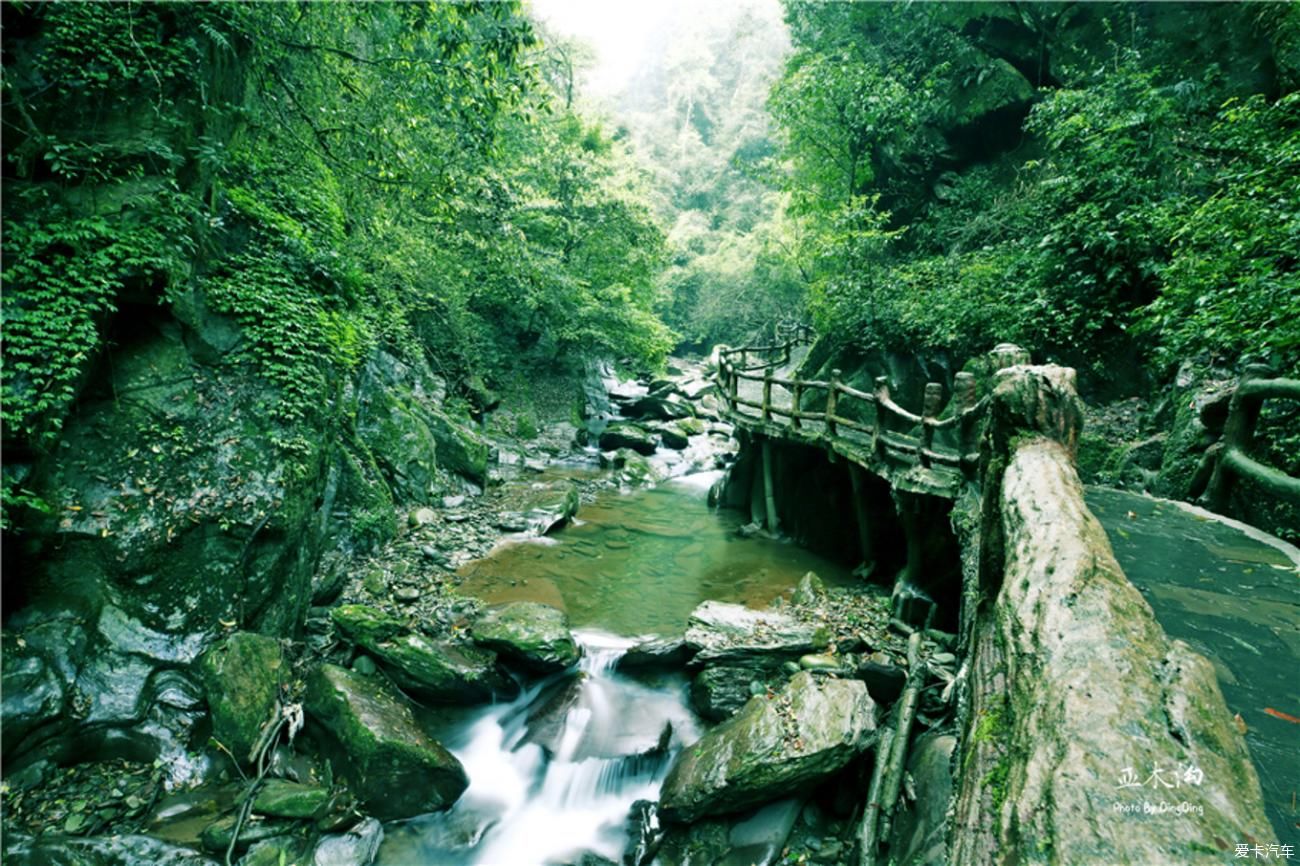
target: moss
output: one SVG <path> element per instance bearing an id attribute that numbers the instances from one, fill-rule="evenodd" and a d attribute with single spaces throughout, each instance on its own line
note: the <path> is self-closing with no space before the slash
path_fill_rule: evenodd
<path id="1" fill-rule="evenodd" d="M 1106 483 L 1118 469 L 1120 460 L 1126 447 L 1124 443 L 1116 444 L 1112 443 L 1102 436 L 1085 432 L 1079 438 L 1077 454 L 1078 468 L 1081 480 L 1085 483 Z"/>

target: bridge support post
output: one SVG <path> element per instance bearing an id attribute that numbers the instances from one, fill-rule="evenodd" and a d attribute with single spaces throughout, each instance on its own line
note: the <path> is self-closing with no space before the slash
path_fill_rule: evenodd
<path id="1" fill-rule="evenodd" d="M 766 527 L 769 533 L 776 535 L 779 530 L 779 521 L 776 508 L 772 462 L 771 446 L 769 438 L 763 437 L 761 447 L 761 452 L 766 518 Z"/>
<path id="2" fill-rule="evenodd" d="M 871 535 L 871 529 L 867 514 L 865 485 L 863 477 L 864 470 L 855 463 L 849 462 L 854 514 L 857 530 L 860 550 L 864 565 L 870 568 L 875 559 L 874 546 Z"/>

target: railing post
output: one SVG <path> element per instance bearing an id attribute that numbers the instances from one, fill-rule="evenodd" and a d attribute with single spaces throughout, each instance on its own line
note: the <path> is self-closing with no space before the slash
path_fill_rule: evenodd
<path id="1" fill-rule="evenodd" d="M 761 415 L 763 423 L 769 423 L 771 420 L 771 404 L 772 376 L 771 367 L 765 369 L 764 375 L 762 395 L 762 406 Z"/>
<path id="2" fill-rule="evenodd" d="M 954 378 L 954 411 L 958 417 L 958 433 L 957 440 L 958 454 L 963 472 L 966 471 L 966 457 L 974 450 L 974 424 L 976 419 L 971 411 L 976 405 L 976 378 L 971 372 L 958 372 Z"/>
<path id="3" fill-rule="evenodd" d="M 829 437 L 835 437 L 837 433 L 835 420 L 840 379 L 842 371 L 837 368 L 832 370 L 832 377 L 828 391 L 826 410 L 826 429 Z"/>
<path id="4" fill-rule="evenodd" d="M 926 383 L 923 397 L 920 445 L 918 456 L 920 463 L 923 467 L 929 467 L 931 462 L 927 452 L 932 450 L 934 430 L 932 423 L 939 411 L 942 394 L 942 386 L 938 383 Z"/>
<path id="5" fill-rule="evenodd" d="M 875 409 L 875 423 L 873 427 L 872 443 L 873 451 L 878 459 L 882 461 L 887 458 L 887 453 L 885 441 L 885 420 L 884 401 L 888 400 L 890 395 L 888 380 L 887 376 L 879 376 L 874 379 L 876 396 Z"/>
<path id="6" fill-rule="evenodd" d="M 729 359 L 725 366 L 726 394 L 729 410 L 732 414 L 736 414 L 738 408 L 737 401 L 738 380 L 734 364 Z"/>
<path id="7" fill-rule="evenodd" d="M 799 416 L 800 406 L 802 395 L 802 382 L 796 378 L 791 385 L 792 399 L 792 406 L 791 425 L 793 429 L 797 430 L 801 429 L 801 420 Z"/>
<path id="8" fill-rule="evenodd" d="M 1262 398 L 1244 395 L 1241 387 L 1243 383 L 1256 379 L 1270 378 L 1275 374 L 1267 365 L 1246 365 L 1238 381 L 1237 388 L 1231 399 L 1222 437 L 1222 447 L 1206 492 L 1207 501 L 1213 511 L 1224 512 L 1228 507 L 1234 479 L 1232 469 L 1225 462 L 1228 452 L 1234 449 L 1245 454 L 1253 441 L 1254 430 L 1262 404 Z"/>

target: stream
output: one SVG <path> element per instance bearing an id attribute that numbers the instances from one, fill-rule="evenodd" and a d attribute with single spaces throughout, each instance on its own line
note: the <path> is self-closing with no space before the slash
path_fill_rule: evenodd
<path id="1" fill-rule="evenodd" d="M 581 510 L 582 519 L 550 537 L 506 540 L 486 557 L 462 567 L 462 591 L 490 603 L 525 600 L 543 602 L 566 610 L 584 653 L 577 672 L 559 673 L 531 685 L 514 702 L 465 710 L 458 719 L 441 710 L 430 722 L 439 738 L 465 766 L 471 785 L 453 809 L 389 827 L 377 862 L 381 866 L 566 863 L 589 851 L 619 862 L 628 843 L 628 816 L 637 800 L 656 801 L 664 774 L 676 753 L 696 740 L 702 729 L 690 706 L 685 674 L 631 677 L 614 671 L 618 658 L 642 636 L 680 634 L 692 610 L 705 599 L 740 602 L 760 609 L 790 589 L 811 569 L 832 587 L 852 582 L 846 568 L 787 542 L 740 536 L 740 515 L 707 507 L 707 492 L 719 473 L 702 472 L 629 493 L 607 491 Z"/>

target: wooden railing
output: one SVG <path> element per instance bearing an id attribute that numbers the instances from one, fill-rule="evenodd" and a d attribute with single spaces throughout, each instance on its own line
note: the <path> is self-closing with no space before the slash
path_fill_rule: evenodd
<path id="1" fill-rule="evenodd" d="M 1273 372 L 1266 366 L 1251 365 L 1246 367 L 1230 400 L 1228 414 L 1221 439 L 1208 450 L 1192 484 L 1191 497 L 1195 498 L 1204 489 L 1202 500 L 1213 510 L 1222 512 L 1227 509 L 1234 481 L 1239 477 L 1249 479 L 1270 494 L 1300 504 L 1300 480 L 1250 457 L 1248 453 L 1254 438 L 1256 424 L 1265 399 L 1274 398 L 1300 401 L 1300 379 L 1272 378 Z"/>
<path id="2" fill-rule="evenodd" d="M 909 411 L 893 401 L 886 376 L 876 377 L 873 393 L 855 389 L 841 381 L 842 370 L 834 369 L 830 381 L 777 377 L 774 370 L 790 362 L 795 346 L 812 342 L 812 331 L 805 326 L 789 329 L 783 343 L 735 348 L 719 347 L 717 358 L 717 380 L 730 415 L 740 423 L 784 427 L 796 434 L 855 445 L 869 460 L 954 469 L 970 475 L 978 464 L 977 441 L 988 400 L 977 400 L 975 376 L 965 372 L 956 374 L 950 413 L 944 418 L 941 404 L 943 389 L 939 382 L 926 384 L 920 414 Z M 742 386 L 745 381 L 761 384 L 761 399 L 745 397 Z M 773 399 L 773 390 L 780 387 L 791 395 L 788 407 Z M 946 444 L 935 437 L 943 432 Z M 824 400 L 813 396 L 824 391 Z M 866 411 L 850 411 L 855 406 Z"/>

